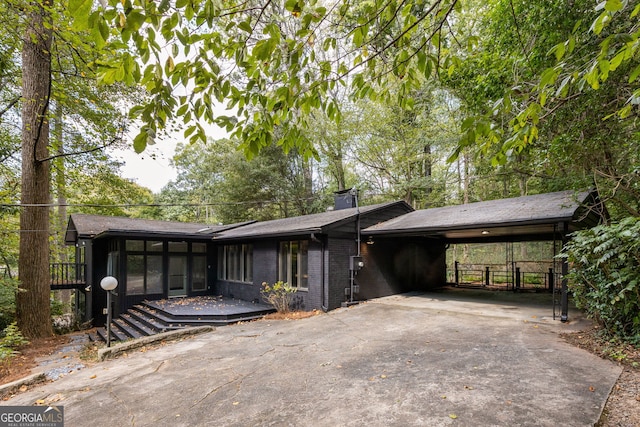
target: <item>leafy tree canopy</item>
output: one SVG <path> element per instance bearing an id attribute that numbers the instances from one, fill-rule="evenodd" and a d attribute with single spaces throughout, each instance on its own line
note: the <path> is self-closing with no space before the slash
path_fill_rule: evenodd
<path id="1" fill-rule="evenodd" d="M 607 98 L 594 110 L 596 123 L 606 120 L 619 122 L 614 126 L 625 126 L 637 117 L 640 94 L 637 83 L 640 72 L 638 56 L 640 28 L 637 24 L 640 5 L 635 2 L 620 0 L 600 1 L 594 8 L 591 1 L 575 1 L 570 8 L 559 2 L 531 2 L 499 1 L 497 10 L 507 10 L 502 16 L 509 16 L 509 11 L 515 23 L 505 37 L 497 36 L 498 42 L 490 50 L 500 55 L 502 49 L 519 50 L 521 54 L 514 69 L 518 77 L 504 79 L 503 94 L 492 92 L 494 96 L 483 113 L 466 119 L 462 126 L 465 134 L 459 148 L 480 143 L 487 147 L 497 146 L 499 150 L 493 164 L 502 164 L 533 146 L 541 137 L 541 133 L 558 110 L 585 96 Z M 488 28 L 501 30 L 500 18 L 496 14 L 496 23 Z M 514 5 L 519 5 L 517 10 L 524 11 L 523 15 L 517 14 Z"/>
<path id="2" fill-rule="evenodd" d="M 340 120 L 339 106 L 328 93 L 340 85 L 346 86 L 354 98 L 385 99 L 409 108 L 414 100 L 408 95 L 441 66 L 448 66 L 450 54 L 446 35 L 462 4 L 456 0 L 426 0 L 350 2 L 346 1 L 288 0 L 282 3 L 263 0 L 235 1 L 190 1 L 104 0 L 95 11 L 90 0 L 72 0 L 69 5 L 77 29 L 91 31 L 95 45 L 117 53 L 95 61 L 101 82 L 109 84 L 116 82 L 142 83 L 150 95 L 150 99 L 133 109 L 132 115 L 144 123 L 134 142 L 135 150 L 142 151 L 176 117 L 188 125 L 183 135 L 193 141 L 206 140 L 203 122 L 215 123 L 231 132 L 248 155 L 254 155 L 264 147 L 276 142 L 287 151 L 295 147 L 307 157 L 315 154 L 314 146 L 302 135 L 311 111 L 322 111 L 333 120 Z M 228 115 L 219 115 L 215 109 L 218 103 L 233 111 Z"/>

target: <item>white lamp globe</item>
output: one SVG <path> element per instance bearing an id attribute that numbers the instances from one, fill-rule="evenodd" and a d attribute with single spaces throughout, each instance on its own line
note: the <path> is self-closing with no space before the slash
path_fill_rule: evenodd
<path id="1" fill-rule="evenodd" d="M 110 291 L 114 290 L 117 286 L 118 282 L 116 278 L 112 276 L 106 276 L 101 280 L 100 284 L 101 288 L 105 290 L 106 291 Z"/>

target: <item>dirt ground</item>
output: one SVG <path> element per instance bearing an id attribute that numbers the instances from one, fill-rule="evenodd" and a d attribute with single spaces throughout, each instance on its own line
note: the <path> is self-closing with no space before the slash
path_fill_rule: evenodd
<path id="1" fill-rule="evenodd" d="M 564 339 L 571 344 L 589 351 L 603 358 L 615 361 L 623 366 L 623 371 L 615 385 L 606 404 L 601 418 L 596 427 L 631 427 L 640 426 L 640 349 L 627 345 L 613 344 L 600 338 L 597 329 L 562 335 Z M 0 385 L 28 376 L 36 365 L 38 360 L 55 353 L 70 342 L 70 337 L 65 335 L 32 341 L 29 345 L 22 348 L 19 355 L 13 359 L 11 365 L 0 367 Z M 314 312 L 301 313 L 297 312 L 285 315 L 279 314 L 272 314 L 268 318 L 293 320 L 319 314 Z"/>
<path id="2" fill-rule="evenodd" d="M 623 371 L 615 385 L 609 397 L 600 420 L 596 427 L 633 427 L 640 426 L 640 349 L 629 345 L 615 344 L 602 339 L 599 335 L 599 330 L 595 328 L 587 331 L 563 335 L 564 339 L 571 344 L 589 351 L 603 358 L 614 361 L 622 365 Z"/>
<path id="3" fill-rule="evenodd" d="M 37 360 L 51 355 L 66 345 L 70 340 L 67 335 L 57 335 L 53 337 L 33 340 L 27 345 L 20 349 L 19 354 L 10 360 L 10 362 L 0 365 L 0 384 L 5 384 L 28 376 L 33 368 L 37 366 Z"/>

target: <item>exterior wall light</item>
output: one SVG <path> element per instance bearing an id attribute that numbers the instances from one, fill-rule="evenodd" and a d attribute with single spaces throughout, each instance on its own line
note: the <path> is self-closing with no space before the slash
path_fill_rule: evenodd
<path id="1" fill-rule="evenodd" d="M 373 245 L 375 243 L 373 237 L 371 236 L 369 236 L 366 242 L 367 245 Z"/>
<path id="2" fill-rule="evenodd" d="M 101 280 L 100 284 L 101 288 L 107 292 L 107 347 L 110 347 L 111 341 L 111 325 L 112 315 L 111 298 L 113 291 L 118 287 L 118 282 L 116 278 L 112 276 L 106 276 Z"/>

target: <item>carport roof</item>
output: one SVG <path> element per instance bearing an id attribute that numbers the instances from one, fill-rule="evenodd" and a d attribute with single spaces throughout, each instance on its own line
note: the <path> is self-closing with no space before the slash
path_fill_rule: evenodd
<path id="1" fill-rule="evenodd" d="M 597 224 L 606 213 L 596 209 L 601 207 L 597 194 L 593 191 L 578 192 L 574 191 L 564 191 L 551 193 L 480 202 L 415 211 L 363 230 L 363 235 L 378 236 L 403 236 L 407 235 L 444 238 L 452 242 L 459 241 L 471 242 L 478 241 L 529 240 L 550 240 L 572 231 Z"/>

